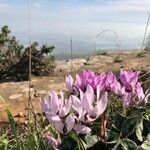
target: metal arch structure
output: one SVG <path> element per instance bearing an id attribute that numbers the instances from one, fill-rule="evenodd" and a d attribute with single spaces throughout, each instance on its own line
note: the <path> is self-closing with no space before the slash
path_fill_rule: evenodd
<path id="1" fill-rule="evenodd" d="M 111 29 L 106 29 L 102 30 L 99 34 L 98 32 L 97 37 L 101 36 L 102 34 L 107 32 L 111 32 L 115 35 L 118 42 L 118 44 L 116 43 L 119 47 L 120 51 L 122 50 L 122 44 L 120 38 L 118 34 L 115 30 Z"/>

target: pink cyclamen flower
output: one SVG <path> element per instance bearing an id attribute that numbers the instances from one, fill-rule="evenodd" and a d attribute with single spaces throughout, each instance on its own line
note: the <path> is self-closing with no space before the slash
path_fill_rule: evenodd
<path id="1" fill-rule="evenodd" d="M 42 110 L 45 114 L 47 119 L 48 119 L 50 123 L 52 123 L 57 131 L 62 134 L 65 134 L 69 132 L 73 129 L 78 133 L 86 134 L 90 132 L 91 130 L 90 128 L 80 124 L 81 123 L 76 123 L 76 120 L 79 118 L 72 113 L 70 115 L 69 112 L 72 112 L 71 108 L 72 102 L 72 95 L 68 100 L 64 100 L 63 94 L 61 91 L 61 96 L 59 99 L 57 93 L 54 91 L 52 91 L 49 96 L 45 98 L 42 102 Z"/>
<path id="2" fill-rule="evenodd" d="M 42 111 L 45 113 L 46 117 L 49 121 L 49 122 L 53 124 L 58 132 L 63 133 L 65 132 L 63 130 L 65 125 L 64 123 L 64 119 L 68 114 L 71 108 L 71 99 L 65 100 L 63 94 L 63 92 L 61 92 L 61 94 L 60 99 L 58 96 L 56 92 L 54 91 L 52 91 L 49 96 L 48 96 L 42 101 L 41 105 L 42 107 Z"/>
<path id="3" fill-rule="evenodd" d="M 81 74 L 76 74 L 76 76 L 75 80 L 73 79 L 71 75 L 66 76 L 66 85 L 69 90 L 71 94 L 78 96 L 79 94 L 79 90 L 83 90 L 81 91 L 85 92 L 87 85 L 93 86 L 92 87 L 94 90 L 95 91 L 97 86 L 103 78 L 103 76 L 96 74 L 94 72 L 87 70 L 85 70 L 80 73 Z"/>
<path id="4" fill-rule="evenodd" d="M 145 93 L 145 95 L 143 89 L 140 82 L 137 82 L 137 83 L 134 87 L 131 92 L 127 92 L 124 90 L 123 90 L 122 94 L 123 93 L 122 97 L 123 103 L 126 107 L 131 107 L 136 106 L 140 104 L 147 103 L 149 101 L 150 93 L 149 94 L 147 90 Z M 122 88 L 124 89 L 124 87 Z"/>
<path id="5" fill-rule="evenodd" d="M 65 122 L 67 126 L 67 130 L 70 131 L 71 131 L 73 128 L 75 132 L 79 134 L 79 133 L 83 134 L 87 134 L 91 132 L 91 129 L 85 125 L 82 125 L 79 120 L 77 116 L 75 114 L 71 114 L 68 116 L 67 117 Z"/>
<path id="6" fill-rule="evenodd" d="M 139 72 L 137 71 L 135 71 L 135 72 L 131 70 L 125 71 L 121 70 L 120 73 L 120 79 L 125 88 L 125 91 L 130 93 L 131 91 L 132 93 L 132 89 L 133 91 L 138 81 L 139 76 Z"/>
<path id="7" fill-rule="evenodd" d="M 93 72 L 88 70 L 85 70 L 81 72 L 81 73 L 76 75 L 76 77 L 75 86 L 83 91 L 85 91 L 88 84 L 91 85 L 94 90 L 95 90 L 97 85 L 99 84 L 100 80 L 99 75 L 97 75 Z"/>
<path id="8" fill-rule="evenodd" d="M 50 133 L 49 133 L 45 135 L 46 138 L 50 147 L 57 148 L 61 143 L 61 139 L 59 138 L 57 139 L 53 137 Z"/>
<path id="9" fill-rule="evenodd" d="M 96 74 L 93 72 L 88 70 L 84 70 L 79 74 L 76 75 L 76 78 L 74 82 L 73 79 L 70 75 L 66 77 L 66 84 L 69 90 L 74 95 L 78 96 L 79 94 L 79 90 L 83 90 L 81 91 L 85 92 L 88 84 L 89 85 L 94 89 L 94 92 L 96 92 L 97 85 L 98 86 L 100 86 L 100 89 L 104 91 L 111 92 L 113 92 L 117 94 L 120 94 L 120 90 L 121 86 L 119 82 L 117 81 L 116 77 L 112 72 L 106 73 Z"/>
<path id="10" fill-rule="evenodd" d="M 139 80 L 139 72 L 137 71 L 131 71 L 133 70 L 125 71 L 121 70 L 120 75 L 120 79 L 123 85 L 122 90 L 121 89 L 122 94 L 123 104 L 128 107 L 131 107 L 136 106 L 143 103 L 146 103 L 148 98 L 148 94 L 146 92 L 144 95 L 144 91 L 141 84 L 138 80 Z"/>
<path id="11" fill-rule="evenodd" d="M 74 110 L 78 115 L 78 117 L 81 121 L 88 122 L 92 122 L 98 118 L 105 110 L 107 106 L 107 100 L 108 102 L 107 93 L 106 91 L 101 97 L 97 94 L 97 98 L 95 100 L 95 96 L 93 88 L 89 85 L 88 84 L 87 89 L 85 93 L 80 90 L 80 99 L 74 96 L 72 96 L 72 106 Z M 100 90 L 98 87 L 97 93 L 101 93 L 98 91 Z"/>
<path id="12" fill-rule="evenodd" d="M 89 123 L 91 123 L 97 119 L 105 110 L 107 106 L 107 92 L 105 92 L 100 98 L 100 89 L 98 85 L 97 88 L 97 93 L 96 98 L 95 100 L 95 96 L 93 88 L 89 85 L 88 85 L 85 94 L 84 92 L 80 90 L 80 97 L 78 98 L 77 96 L 73 95 L 70 97 L 72 101 L 72 113 L 68 115 L 65 121 L 65 122 L 67 126 L 67 130 L 70 131 L 73 129 L 76 133 L 86 134 L 92 131 L 91 130 L 86 124 Z"/>
<path id="13" fill-rule="evenodd" d="M 106 76 L 102 75 L 104 76 L 102 82 L 100 82 L 100 85 L 99 83 L 101 89 L 108 92 L 114 92 L 115 94 L 119 94 L 120 96 L 121 92 L 121 86 L 119 82 L 117 80 L 116 76 L 111 72 L 107 73 L 104 75 Z"/>
<path id="14" fill-rule="evenodd" d="M 69 76 L 66 76 L 66 85 L 70 93 L 77 96 L 79 95 L 79 91 L 78 87 L 74 85 L 74 80 L 72 76 L 71 75 L 67 75 Z"/>

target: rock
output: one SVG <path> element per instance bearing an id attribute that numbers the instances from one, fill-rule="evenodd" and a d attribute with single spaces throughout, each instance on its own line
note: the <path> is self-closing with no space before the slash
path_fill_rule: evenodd
<path id="1" fill-rule="evenodd" d="M 21 95 L 23 94 L 14 94 L 10 96 L 9 99 L 17 99 L 23 96 Z"/>
<path id="2" fill-rule="evenodd" d="M 46 94 L 47 91 L 43 90 L 41 90 L 36 92 L 38 93 L 36 94 L 41 95 Z"/>
<path id="3" fill-rule="evenodd" d="M 26 94 L 27 96 L 29 92 L 29 89 L 28 84 L 23 84 L 25 85 L 20 86 L 22 92 Z M 35 90 L 34 88 L 30 88 L 31 96 L 33 98 L 34 98 Z"/>
<path id="4" fill-rule="evenodd" d="M 22 88 L 22 92 L 28 93 L 29 92 L 29 88 L 27 87 L 23 89 Z M 30 92 L 34 94 L 35 90 L 34 88 L 30 88 Z"/>
<path id="5" fill-rule="evenodd" d="M 18 114 L 13 117 L 26 117 L 26 116 L 23 112 L 19 112 Z"/>

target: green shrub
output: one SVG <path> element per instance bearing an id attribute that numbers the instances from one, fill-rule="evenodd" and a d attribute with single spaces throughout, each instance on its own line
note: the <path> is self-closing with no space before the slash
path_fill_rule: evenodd
<path id="1" fill-rule="evenodd" d="M 21 45 L 18 40 L 17 42 L 15 37 L 13 37 L 9 36 L 10 31 L 7 26 L 3 26 L 5 27 L 2 27 L 0 35 L 0 59 L 1 57 L 0 66 L 0 79 L 2 79 L 8 77 L 14 78 L 18 80 L 28 80 L 29 76 L 29 54 L 30 48 L 28 47 L 24 49 L 22 45 Z M 34 42 L 31 46 L 31 65 L 32 63 L 31 70 L 32 74 L 38 76 L 47 76 L 54 73 L 55 65 L 55 59 L 53 55 L 51 55 L 55 47 L 54 46 L 50 46 L 46 44 L 45 44 L 41 46 L 36 42 Z"/>
<path id="2" fill-rule="evenodd" d="M 6 25 L 2 27 L 0 33 L 0 61 L 1 59 L 0 64 L 0 76 L 1 78 L 2 74 L 8 70 L 15 64 L 18 62 L 22 54 L 23 46 L 23 45 L 19 43 L 20 42 L 16 40 L 15 36 L 11 36 L 10 34 L 11 32 L 8 27 L 8 25 L 7 27 Z"/>

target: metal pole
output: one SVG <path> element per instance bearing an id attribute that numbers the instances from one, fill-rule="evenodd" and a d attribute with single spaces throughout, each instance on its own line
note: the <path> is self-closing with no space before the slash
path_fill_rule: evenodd
<path id="1" fill-rule="evenodd" d="M 73 53 L 72 40 L 72 36 L 70 40 L 71 52 L 71 73 L 73 73 Z"/>
<path id="2" fill-rule="evenodd" d="M 28 105 L 28 124 L 30 124 L 30 118 L 32 117 L 34 118 L 34 122 L 37 133 L 38 132 L 37 121 L 36 115 L 32 101 L 31 94 L 31 89 L 32 73 L 32 55 L 31 40 L 31 29 L 30 14 L 30 4 L 29 2 L 30 0 L 27 1 L 28 9 L 28 36 L 29 52 L 29 90 Z M 30 129 L 30 126 L 29 127 Z"/>
<path id="3" fill-rule="evenodd" d="M 94 43 L 94 48 L 93 52 L 94 54 L 97 50 L 97 49 L 96 46 L 97 48 L 97 43 L 95 41 Z"/>
<path id="4" fill-rule="evenodd" d="M 29 86 L 28 101 L 28 119 L 30 119 L 31 107 L 32 107 L 31 96 L 31 76 L 32 72 L 31 71 L 32 67 L 31 60 L 32 62 L 31 53 L 32 52 L 31 45 L 31 29 L 30 14 L 30 5 L 29 0 L 27 2 L 28 16 L 28 37 L 29 51 L 29 69 L 28 67 L 29 71 Z"/>
<path id="5" fill-rule="evenodd" d="M 150 13 L 148 13 L 147 23 L 146 24 L 144 34 L 142 43 L 141 47 L 140 52 L 142 52 L 144 45 L 145 40 L 146 38 L 146 34 L 147 32 L 150 19 Z M 140 60 L 139 58 L 137 65 L 137 67 L 135 68 L 139 69 Z"/>
<path id="6" fill-rule="evenodd" d="M 150 19 L 150 13 L 148 13 L 148 17 L 145 29 L 144 34 L 143 40 L 141 48 L 141 52 L 143 50 L 145 39 L 146 39 L 146 35 L 149 23 Z"/>

